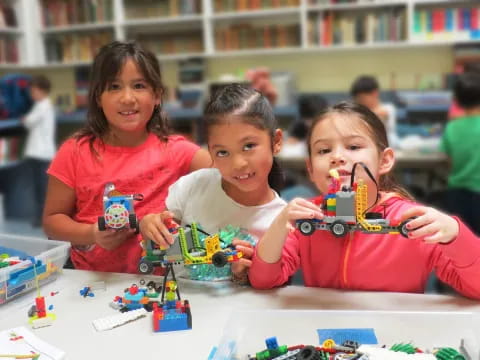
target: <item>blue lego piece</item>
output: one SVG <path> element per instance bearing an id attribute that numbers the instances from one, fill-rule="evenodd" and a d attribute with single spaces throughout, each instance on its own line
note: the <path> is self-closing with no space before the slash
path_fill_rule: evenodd
<path id="1" fill-rule="evenodd" d="M 319 337 L 319 344 L 322 344 L 326 339 L 331 339 L 337 344 L 341 344 L 348 340 L 355 341 L 361 344 L 379 344 L 377 339 L 373 328 L 346 328 L 344 329 L 316 329 Z"/>
<path id="2" fill-rule="evenodd" d="M 164 319 L 159 321 L 159 331 L 162 332 L 171 331 L 186 330 L 190 329 L 188 323 L 187 314 L 183 313 L 178 313 L 173 309 L 165 310 Z"/>
<path id="3" fill-rule="evenodd" d="M 35 275 L 39 275 L 45 273 L 47 269 L 46 265 L 42 265 L 41 261 L 37 261 L 35 266 L 35 270 L 33 265 L 21 270 L 13 272 L 10 275 L 9 284 L 14 285 L 20 284 L 26 281 L 34 279 Z"/>
<path id="4" fill-rule="evenodd" d="M 280 346 L 278 346 L 278 342 L 276 337 L 270 337 L 272 338 L 267 338 L 265 341 L 267 349 L 272 350 L 276 349 Z"/>
<path id="5" fill-rule="evenodd" d="M 26 253 L 22 251 L 6 247 L 2 246 L 0 246 L 0 254 L 7 254 L 11 257 L 18 257 L 21 259 L 28 259 L 29 257 L 30 256 Z"/>

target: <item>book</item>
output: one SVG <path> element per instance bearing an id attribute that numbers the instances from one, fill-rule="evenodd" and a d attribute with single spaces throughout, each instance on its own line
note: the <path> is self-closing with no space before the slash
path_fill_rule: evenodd
<path id="1" fill-rule="evenodd" d="M 65 352 L 46 342 L 25 327 L 22 326 L 6 330 L 0 331 L 0 355 L 6 354 L 23 355 L 39 354 L 38 360 L 60 360 L 65 359 L 66 355 Z"/>

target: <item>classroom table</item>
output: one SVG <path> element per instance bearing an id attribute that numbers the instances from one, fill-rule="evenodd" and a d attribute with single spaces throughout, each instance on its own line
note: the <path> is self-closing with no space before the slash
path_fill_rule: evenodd
<path id="1" fill-rule="evenodd" d="M 147 317 L 108 331 L 96 332 L 91 321 L 118 313 L 108 305 L 116 295 L 122 295 L 124 289 L 135 283 L 139 284 L 140 275 L 93 272 L 74 270 L 65 270 L 57 280 L 41 288 L 42 295 L 46 297 L 47 305 L 53 304 L 57 319 L 52 326 L 33 330 L 38 337 L 65 351 L 68 359 L 207 359 L 213 347 L 218 344 L 229 316 L 241 309 L 288 309 L 359 310 L 426 311 L 449 311 L 476 312 L 480 311 L 480 303 L 458 296 L 372 292 L 359 292 L 291 286 L 265 291 L 261 291 L 227 282 L 207 283 L 178 279 L 182 298 L 189 300 L 192 308 L 193 330 L 162 333 L 152 332 L 151 318 Z M 36 292 L 31 292 L 0 306 L 0 331 L 23 325 L 27 326 L 27 310 L 33 303 Z M 95 297 L 84 297 L 79 294 L 82 288 L 97 281 L 105 281 L 106 291 L 98 290 L 94 291 Z M 146 276 L 145 280 L 155 279 L 160 282 L 162 277 Z M 51 292 L 59 292 L 51 297 Z"/>

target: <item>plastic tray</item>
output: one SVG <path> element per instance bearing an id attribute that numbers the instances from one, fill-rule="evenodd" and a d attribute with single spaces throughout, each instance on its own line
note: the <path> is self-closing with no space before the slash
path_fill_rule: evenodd
<path id="1" fill-rule="evenodd" d="M 18 236 L 9 234 L 0 234 L 0 254 L 7 252 L 11 256 L 19 256 L 23 259 L 20 263 L 6 267 L 0 268 L 0 304 L 5 303 L 22 294 L 36 288 L 35 273 L 36 273 L 39 285 L 55 280 L 60 273 L 64 265 L 69 254 L 70 243 L 39 238 Z M 35 261 L 36 267 L 32 266 Z"/>

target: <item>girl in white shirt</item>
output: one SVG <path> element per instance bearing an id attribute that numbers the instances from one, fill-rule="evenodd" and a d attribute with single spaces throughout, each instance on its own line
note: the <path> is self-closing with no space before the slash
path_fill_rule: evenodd
<path id="1" fill-rule="evenodd" d="M 144 238 L 151 239 L 162 247 L 168 247 L 173 243 L 174 239 L 164 224 L 164 219 L 173 217 L 183 225 L 197 222 L 206 232 L 215 233 L 229 225 L 239 229 L 245 229 L 246 239 L 259 240 L 275 217 L 285 207 L 285 202 L 279 197 L 277 192 L 282 184 L 283 175 L 273 156 L 280 151 L 282 142 L 282 131 L 278 129 L 276 120 L 268 100 L 259 92 L 247 86 L 238 84 L 230 84 L 216 92 L 206 106 L 204 115 L 207 135 L 208 149 L 213 160 L 212 168 L 199 170 L 181 178 L 169 188 L 169 194 L 166 201 L 167 210 L 158 214 L 149 214 L 141 220 L 140 229 Z M 244 253 L 244 258 L 231 266 L 234 280 L 245 281 L 253 249 L 249 241 L 236 239 L 232 242 L 235 247 Z"/>

